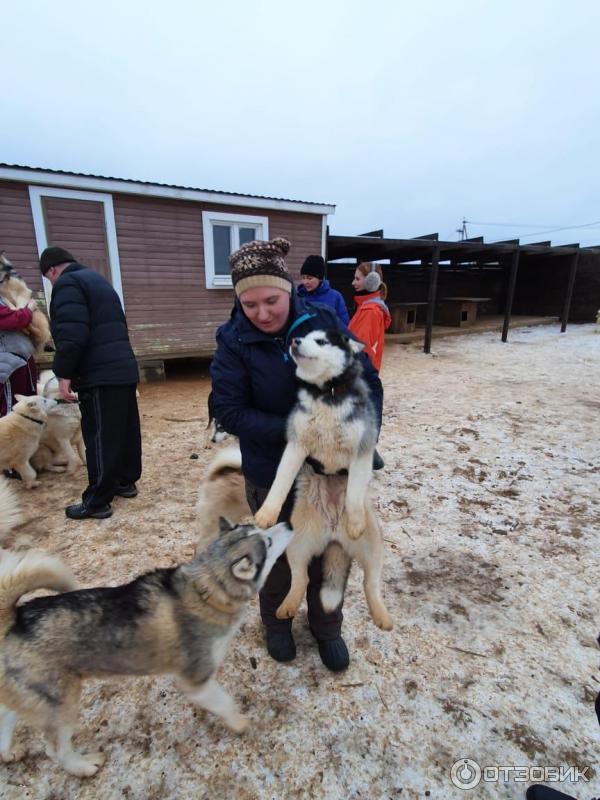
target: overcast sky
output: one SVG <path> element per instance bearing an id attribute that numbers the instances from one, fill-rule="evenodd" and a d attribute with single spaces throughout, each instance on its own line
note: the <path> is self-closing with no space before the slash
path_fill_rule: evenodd
<path id="1" fill-rule="evenodd" d="M 436 231 L 453 240 L 464 216 L 470 236 L 483 235 L 490 240 L 520 236 L 525 241 L 600 243 L 600 0 L 438 0 L 431 2 L 328 0 L 277 1 L 107 0 L 33 2 L 3 3 L 2 20 L 0 161 L 10 163 L 330 203 L 338 207 L 329 224 L 333 233 L 354 234 L 382 227 L 389 236 L 416 236 Z M 595 226 L 545 233 L 546 229 L 588 224 Z"/>

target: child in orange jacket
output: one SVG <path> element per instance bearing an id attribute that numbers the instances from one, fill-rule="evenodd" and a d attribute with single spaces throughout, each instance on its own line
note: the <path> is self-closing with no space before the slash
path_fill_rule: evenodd
<path id="1" fill-rule="evenodd" d="M 378 373 L 380 370 L 383 356 L 385 331 L 391 325 L 391 315 L 384 301 L 387 295 L 387 286 L 383 283 L 381 268 L 371 263 L 363 262 L 357 266 L 352 284 L 355 291 L 355 301 L 357 309 L 349 324 L 349 330 L 355 335 L 357 339 L 365 344 L 365 350 Z"/>

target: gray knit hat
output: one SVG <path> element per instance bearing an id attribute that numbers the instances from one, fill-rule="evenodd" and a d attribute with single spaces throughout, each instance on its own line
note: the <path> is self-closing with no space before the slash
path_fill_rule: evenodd
<path id="1" fill-rule="evenodd" d="M 276 238 L 270 241 L 253 241 L 244 245 L 229 256 L 232 284 L 238 297 L 245 291 L 252 288 L 266 287 L 279 288 L 291 293 L 292 289 L 292 279 L 286 267 L 284 259 L 290 248 L 290 242 L 283 238 Z"/>

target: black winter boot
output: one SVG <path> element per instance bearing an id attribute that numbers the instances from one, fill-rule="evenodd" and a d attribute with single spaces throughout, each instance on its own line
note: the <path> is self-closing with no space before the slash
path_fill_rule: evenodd
<path id="1" fill-rule="evenodd" d="M 266 628 L 266 636 L 267 650 L 270 656 L 275 660 L 279 662 L 289 662 L 295 659 L 296 655 L 296 648 L 293 636 L 291 630 L 286 628 Z"/>
<path id="2" fill-rule="evenodd" d="M 324 665 L 333 672 L 339 672 L 345 670 L 349 665 L 349 653 L 343 637 L 339 636 L 338 638 L 329 640 L 317 640 L 320 657 Z"/>

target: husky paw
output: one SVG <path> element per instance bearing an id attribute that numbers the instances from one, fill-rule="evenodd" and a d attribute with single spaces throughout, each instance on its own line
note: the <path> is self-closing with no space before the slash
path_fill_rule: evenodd
<path id="1" fill-rule="evenodd" d="M 259 510 L 255 513 L 255 521 L 258 527 L 265 529 L 271 527 L 276 524 L 279 513 L 279 510 L 273 507 L 270 507 L 263 504 Z"/>
<path id="2" fill-rule="evenodd" d="M 105 753 L 100 752 L 87 754 L 75 754 L 63 764 L 66 771 L 78 777 L 92 777 L 104 763 L 106 759 Z"/>
<path id="3" fill-rule="evenodd" d="M 373 621 L 377 627 L 383 630 L 387 631 L 391 631 L 393 628 L 393 622 L 391 617 L 387 611 L 383 610 L 382 612 L 373 615 Z"/>
<path id="4" fill-rule="evenodd" d="M 26 748 L 20 745 L 12 747 L 11 751 L 0 753 L 0 761 L 4 763 L 13 763 L 19 761 L 24 757 L 26 753 Z"/>
<path id="5" fill-rule="evenodd" d="M 276 617 L 279 619 L 286 619 L 293 618 L 296 614 L 298 609 L 298 605 L 288 601 L 284 601 L 278 608 L 276 612 Z"/>
<path id="6" fill-rule="evenodd" d="M 250 725 L 250 719 L 239 713 L 234 714 L 226 720 L 226 724 L 230 730 L 236 733 L 240 734 L 247 730 Z"/>
<path id="7" fill-rule="evenodd" d="M 348 519 L 346 531 L 349 538 L 354 540 L 359 538 L 364 532 L 366 528 L 366 518 L 364 514 L 363 515 L 349 516 Z"/>

